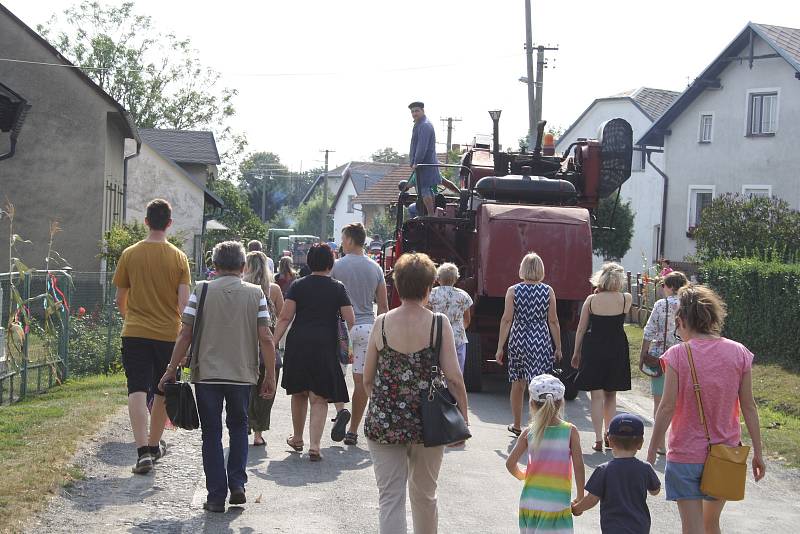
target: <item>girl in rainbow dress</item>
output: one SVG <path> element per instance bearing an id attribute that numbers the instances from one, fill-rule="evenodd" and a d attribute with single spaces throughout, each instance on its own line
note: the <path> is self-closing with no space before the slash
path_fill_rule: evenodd
<path id="1" fill-rule="evenodd" d="M 573 530 L 571 507 L 572 476 L 574 471 L 577 494 L 576 502 L 584 497 L 585 474 L 578 430 L 571 424 L 561 419 L 565 388 L 560 379 L 544 373 L 533 378 L 529 385 L 532 417 L 531 424 L 521 433 L 506 463 L 506 467 L 515 478 L 525 481 L 520 500 L 519 525 L 521 534 L 540 533 L 571 534 Z M 528 456 L 527 468 L 523 471 L 517 463 L 527 450 Z"/>

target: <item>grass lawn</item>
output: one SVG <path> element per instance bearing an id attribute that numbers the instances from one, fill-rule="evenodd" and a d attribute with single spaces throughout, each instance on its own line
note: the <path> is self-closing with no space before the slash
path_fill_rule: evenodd
<path id="1" fill-rule="evenodd" d="M 95 432 L 107 418 L 127 401 L 124 375 L 110 375 L 72 380 L 43 394 L 12 405 L 0 406 L 0 470 L 2 481 L 0 485 L 0 532 L 15 532 L 21 529 L 29 515 L 41 508 L 48 494 L 80 477 L 81 473 L 68 465 L 78 443 Z"/>
<path id="2" fill-rule="evenodd" d="M 800 374 L 794 373 L 774 364 L 757 364 L 753 366 L 752 374 L 754 395 L 759 407 L 762 437 L 766 456 L 781 461 L 790 466 L 800 467 Z M 629 340 L 632 376 L 637 380 L 645 381 L 649 379 L 638 370 L 638 361 L 642 340 L 642 328 L 635 325 L 626 325 L 625 329 Z M 746 429 L 742 423 L 743 433 L 747 435 Z"/>

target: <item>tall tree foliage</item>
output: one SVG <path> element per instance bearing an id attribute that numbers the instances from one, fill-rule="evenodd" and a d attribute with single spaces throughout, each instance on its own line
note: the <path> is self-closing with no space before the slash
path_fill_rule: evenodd
<path id="1" fill-rule="evenodd" d="M 376 151 L 371 155 L 371 159 L 373 162 L 392 163 L 408 163 L 409 159 L 408 154 L 401 154 L 389 146 Z"/>
<path id="2" fill-rule="evenodd" d="M 213 182 L 209 187 L 225 202 L 225 210 L 218 220 L 228 227 L 228 231 L 208 231 L 206 249 L 210 249 L 217 243 L 227 239 L 245 240 L 254 239 L 265 240 L 267 228 L 251 208 L 245 191 L 234 183 L 225 179 L 220 179 Z"/>
<path id="3" fill-rule="evenodd" d="M 256 152 L 249 155 L 242 163 L 239 168 L 240 182 L 249 199 L 250 206 L 257 215 L 261 216 L 263 203 L 265 215 L 264 220 L 268 221 L 274 218 L 282 208 L 296 208 L 318 174 L 323 173 L 322 168 L 302 173 L 290 171 L 286 166 L 281 163 L 278 155 L 270 152 Z"/>
<path id="4" fill-rule="evenodd" d="M 333 236 L 333 219 L 331 215 L 326 215 L 326 235 L 320 236 L 322 208 L 323 210 L 322 194 L 318 190 L 313 197 L 296 209 L 294 227 L 298 234 L 307 235 L 314 235 L 326 239 Z"/>
<path id="5" fill-rule="evenodd" d="M 629 250 L 633 234 L 634 214 L 629 202 L 620 201 L 615 210 L 616 196 L 615 194 L 600 201 L 599 205 L 595 212 L 595 225 L 592 229 L 592 243 L 594 253 L 606 260 L 620 260 Z"/>
<path id="6" fill-rule="evenodd" d="M 800 212 L 792 209 L 786 201 L 775 197 L 770 198 L 732 194 L 725 194 L 713 200 L 710 206 L 703 210 L 700 224 L 693 235 L 697 241 L 697 255 L 702 262 L 722 258 L 746 258 L 756 256 L 768 256 L 772 260 L 788 262 L 800 260 Z"/>
<path id="7" fill-rule="evenodd" d="M 49 40 L 59 51 L 77 65 L 95 82 L 128 110 L 139 127 L 184 129 L 211 128 L 215 130 L 218 143 L 223 147 L 222 160 L 229 165 L 243 150 L 247 140 L 233 132 L 226 122 L 236 113 L 232 102 L 237 90 L 220 86 L 220 73 L 203 65 L 190 40 L 157 31 L 150 16 L 135 13 L 133 1 L 117 5 L 107 5 L 94 1 L 83 1 L 52 17 L 46 25 L 38 25 L 36 30 Z"/>

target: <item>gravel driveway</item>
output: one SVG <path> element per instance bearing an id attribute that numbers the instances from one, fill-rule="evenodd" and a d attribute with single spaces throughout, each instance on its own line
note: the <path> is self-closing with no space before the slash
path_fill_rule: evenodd
<path id="1" fill-rule="evenodd" d="M 288 399 L 280 389 L 273 413 L 273 430 L 267 433 L 268 448 L 250 448 L 248 502 L 243 508 L 231 508 L 224 514 L 206 514 L 201 508 L 206 495 L 201 463 L 199 431 L 166 431 L 169 452 L 153 473 L 145 476 L 132 475 L 130 470 L 135 454 L 125 408 L 117 414 L 77 453 L 74 463 L 84 471 L 86 478 L 58 493 L 31 526 L 29 533 L 152 533 L 315 533 L 336 534 L 377 532 L 377 493 L 369 455 L 363 442 L 356 447 L 344 447 L 323 439 L 323 462 L 311 464 L 306 456 L 291 452 L 283 443 L 291 428 Z M 447 451 L 439 480 L 440 529 L 441 533 L 515 533 L 520 483 L 505 472 L 504 461 L 513 443 L 505 428 L 508 423 L 507 384 L 499 377 L 492 377 L 482 394 L 470 394 L 471 424 L 474 437 L 465 448 Z M 749 481 L 746 501 L 729 504 L 722 518 L 725 533 L 796 532 L 800 518 L 800 473 L 770 463 L 767 477 L 757 485 Z M 593 438 L 588 412 L 588 399 L 583 395 L 567 405 L 567 419 L 580 429 L 587 472 L 611 456 L 591 452 Z M 665 501 L 663 495 L 649 499 L 654 533 L 680 532 L 677 506 Z M 650 398 L 635 390 L 621 396 L 619 408 L 649 416 Z M 600 533 L 598 507 L 575 519 L 576 533 Z M 663 460 L 656 466 L 663 480 Z"/>

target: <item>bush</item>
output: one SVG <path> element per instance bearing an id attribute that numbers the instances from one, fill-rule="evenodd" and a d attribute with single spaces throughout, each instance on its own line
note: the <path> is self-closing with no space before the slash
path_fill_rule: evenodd
<path id="1" fill-rule="evenodd" d="M 70 321 L 70 331 L 68 352 L 69 375 L 75 377 L 92 375 L 107 372 L 117 372 L 121 370 L 121 338 L 122 318 L 115 310 L 110 318 L 111 326 L 109 330 L 109 319 L 107 310 L 98 308 L 94 313 L 82 316 L 73 316 Z"/>
<path id="2" fill-rule="evenodd" d="M 727 303 L 728 314 L 723 335 L 746 345 L 756 356 L 758 362 L 774 362 L 800 370 L 800 361 L 798 357 L 797 334 L 800 330 L 800 264 L 785 264 L 754 259 L 737 259 L 733 260 L 715 260 L 704 265 L 701 269 L 701 280 L 715 289 Z"/>
<path id="3" fill-rule="evenodd" d="M 800 253 L 800 213 L 791 209 L 787 202 L 776 197 L 772 198 L 749 196 L 738 194 L 727 194 L 714 199 L 710 206 L 703 210 L 701 223 L 694 233 L 697 244 L 697 255 L 702 262 L 721 258 L 745 258 L 773 253 L 777 253 L 780 261 L 789 262 L 794 261 Z"/>
<path id="4" fill-rule="evenodd" d="M 100 245 L 102 253 L 98 256 L 107 260 L 107 269 L 111 270 L 115 267 L 123 251 L 130 246 L 138 242 L 147 238 L 148 230 L 144 224 L 135 221 L 131 223 L 119 224 L 112 227 L 112 229 L 106 232 Z M 184 236 L 180 233 L 168 236 L 168 241 L 178 248 L 183 250 Z"/>
<path id="5" fill-rule="evenodd" d="M 629 202 L 621 201 L 617 205 L 617 196 L 611 196 L 601 200 L 594 214 L 596 220 L 592 230 L 592 243 L 594 253 L 606 260 L 619 260 L 625 256 L 629 250 L 633 232 L 634 218 L 635 214 L 632 209 Z"/>

